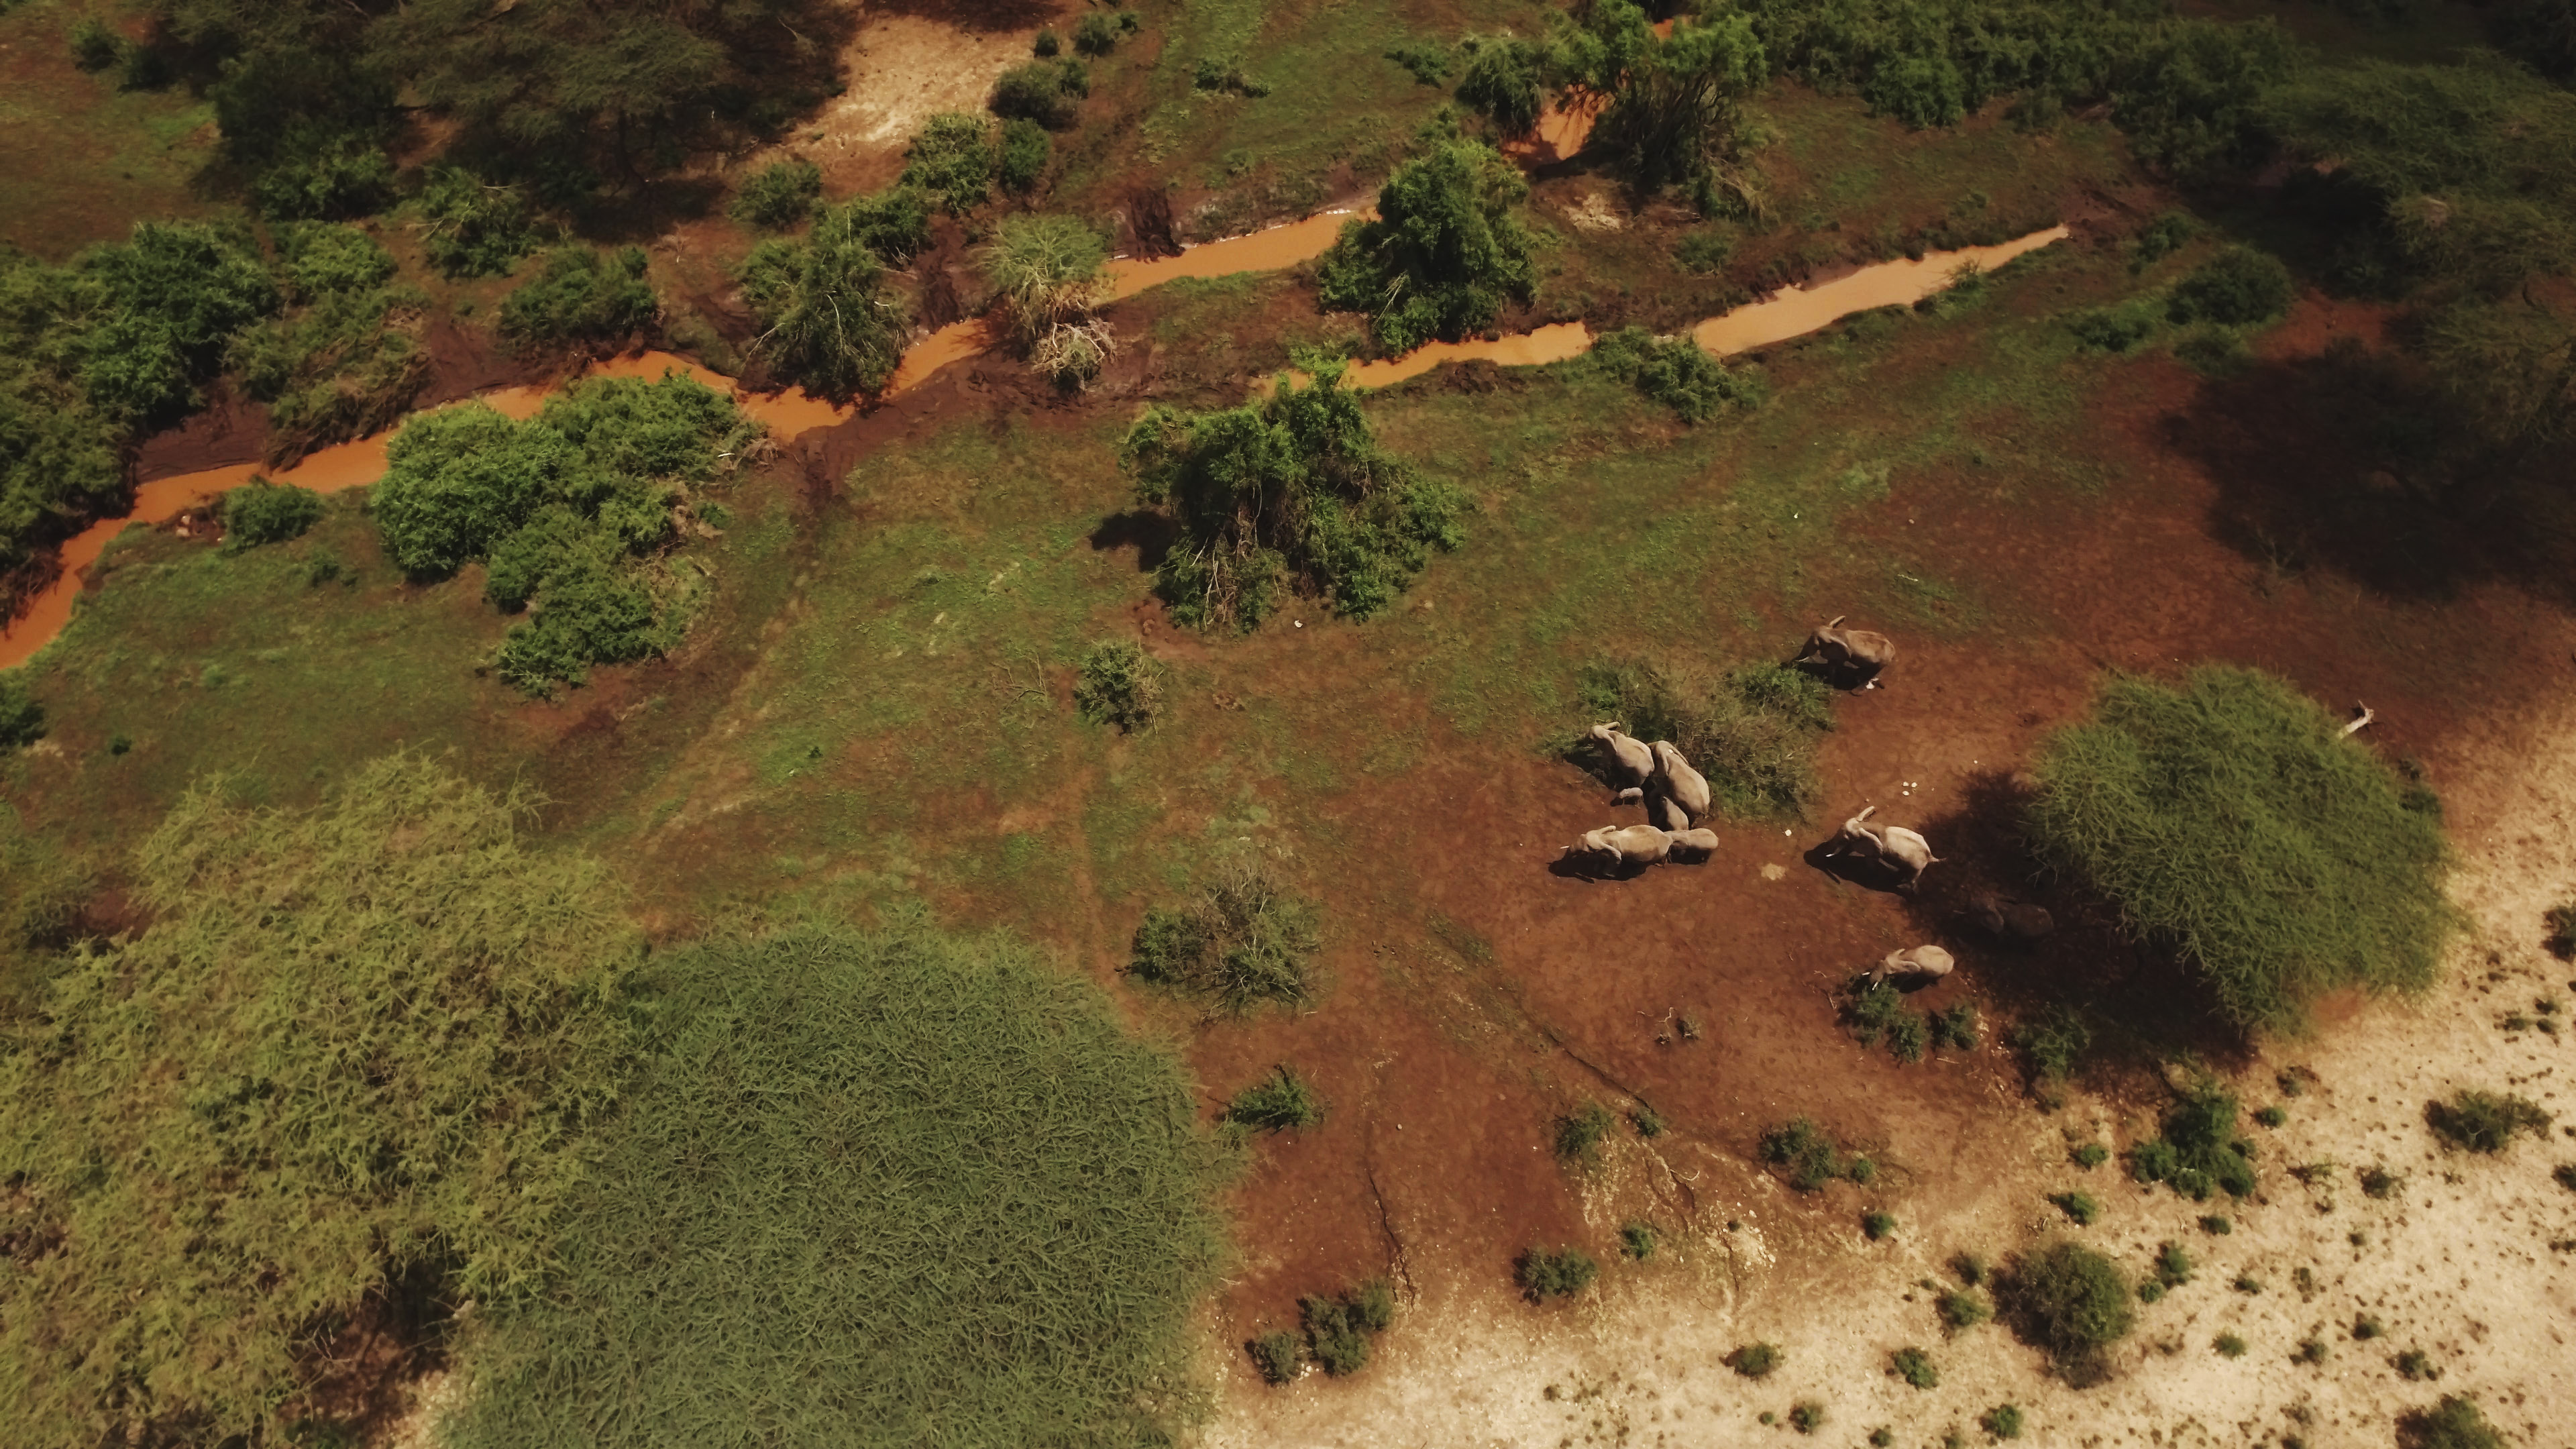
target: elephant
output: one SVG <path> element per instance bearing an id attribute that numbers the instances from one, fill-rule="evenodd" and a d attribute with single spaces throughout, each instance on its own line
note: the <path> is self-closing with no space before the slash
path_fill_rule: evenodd
<path id="1" fill-rule="evenodd" d="M 1566 848 L 1563 857 L 1582 861 L 1602 870 L 1660 863 L 1667 858 L 1673 842 L 1670 834 L 1651 825 L 1603 827 L 1587 832 L 1577 844 Z"/>
<path id="2" fill-rule="evenodd" d="M 1686 832 L 1692 828 L 1691 818 L 1681 803 L 1669 794 L 1657 792 L 1649 802 L 1648 813 L 1651 822 L 1672 833 Z"/>
<path id="3" fill-rule="evenodd" d="M 1837 628 L 1845 616 L 1837 616 L 1814 630 L 1792 665 L 1814 663 L 1829 681 L 1849 681 L 1868 689 L 1876 687 L 1877 677 L 1897 656 L 1896 644 L 1886 636 L 1873 631 Z"/>
<path id="4" fill-rule="evenodd" d="M 1606 772 L 1615 787 L 1644 787 L 1655 774 L 1656 758 L 1645 743 L 1621 732 L 1619 721 L 1592 725 L 1588 735 L 1601 745 Z"/>
<path id="5" fill-rule="evenodd" d="M 1678 803 L 1693 821 L 1709 815 L 1711 807 L 1711 790 L 1705 778 L 1691 766 L 1672 742 L 1659 740 L 1648 747 L 1656 763 L 1654 783 L 1666 797 Z"/>
<path id="6" fill-rule="evenodd" d="M 1989 892 L 1977 894 L 1970 902 L 1968 914 L 1987 934 L 2007 940 L 2034 941 L 2050 935 L 2054 929 L 2053 917 L 2044 907 Z"/>
<path id="7" fill-rule="evenodd" d="M 1900 890 L 1912 890 L 1929 864 L 1939 862 L 1925 838 L 1914 830 L 1895 826 L 1873 831 L 1866 823 L 1877 807 L 1873 805 L 1847 820 L 1840 829 L 1833 854 L 1857 853 L 1893 866 L 1899 877 L 1897 885 Z"/>
<path id="8" fill-rule="evenodd" d="M 1714 830 L 1704 827 L 1699 827 L 1672 833 L 1670 837 L 1670 858 L 1678 860 L 1706 861 L 1718 847 L 1720 839 Z"/>
<path id="9" fill-rule="evenodd" d="M 1864 976 L 1865 985 L 1873 987 L 1893 979 L 1903 989 L 1912 989 L 1946 977 L 1954 969 L 1955 959 L 1946 949 L 1926 944 L 1890 952 Z"/>

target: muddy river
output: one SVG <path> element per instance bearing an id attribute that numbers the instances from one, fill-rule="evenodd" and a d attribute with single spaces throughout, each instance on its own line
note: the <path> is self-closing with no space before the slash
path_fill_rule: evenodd
<path id="1" fill-rule="evenodd" d="M 258 474 L 326 493 L 371 483 L 383 474 L 391 428 L 382 434 L 317 451 L 283 471 L 241 464 L 156 479 L 138 485 L 134 508 L 125 516 L 96 523 L 61 547 L 62 574 L 0 638 L 0 669 L 23 663 L 66 625 L 84 574 L 114 537 L 131 524 L 159 525 Z M 1699 324 L 1691 334 L 1704 349 L 1722 356 L 1802 335 L 1857 311 L 1912 303 L 1944 286 L 1963 262 L 1989 269 L 2068 235 L 2059 226 L 2002 244 L 1881 263 L 1807 288 L 1792 288 Z M 1112 261 L 1112 296 L 1121 299 L 1166 282 L 1288 267 L 1322 254 L 1358 211 L 1343 209 L 1249 235 L 1189 248 L 1174 258 Z M 1443 362 L 1480 359 L 1518 367 L 1578 357 L 1593 340 L 1583 323 L 1573 321 L 1495 340 L 1429 344 L 1399 359 L 1355 365 L 1347 377 L 1357 387 L 1379 388 L 1426 372 Z M 909 348 L 887 395 L 899 394 L 949 364 L 981 354 L 999 339 L 980 317 L 939 329 Z M 783 441 L 848 419 L 852 410 L 794 390 L 772 394 L 737 394 L 737 401 Z M 593 366 L 582 376 L 655 378 L 677 369 L 716 389 L 732 391 L 732 380 L 670 354 L 650 352 Z M 481 394 L 479 400 L 515 418 L 533 417 L 551 388 L 515 387 Z M 1560 138 L 1579 147 L 1579 134 Z"/>

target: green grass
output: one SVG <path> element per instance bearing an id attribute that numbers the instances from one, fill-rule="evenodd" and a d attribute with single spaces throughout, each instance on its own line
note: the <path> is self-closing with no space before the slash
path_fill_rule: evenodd
<path id="1" fill-rule="evenodd" d="M 2425 1114 L 2428 1125 L 2445 1144 L 2458 1149 L 2492 1155 L 2503 1151 L 2518 1132 L 2545 1135 L 2553 1118 L 2536 1103 L 2514 1094 L 2462 1089 L 2449 1100 L 2428 1103 Z"/>
<path id="2" fill-rule="evenodd" d="M 2450 857 L 2436 817 L 2407 807 L 2400 777 L 2339 732 L 2329 712 L 2271 676 L 2229 666 L 2192 669 L 2179 688 L 2119 675 L 2103 683 L 2092 720 L 2053 735 L 2033 768 L 2042 784 L 2027 821 L 2042 859 L 2109 896 L 2136 934 L 2176 953 L 2203 975 L 2224 1018 L 2244 1029 L 2299 1031 L 2315 995 L 2341 985 L 2410 993 L 2430 986 L 2459 915 L 2440 890 Z"/>
<path id="3" fill-rule="evenodd" d="M 1213 1147 L 1193 1124 L 1188 1084 L 1174 1059 L 1124 1034 L 1105 995 L 1004 936 L 945 936 L 915 919 L 870 932 L 822 921 L 665 952 L 652 966 L 652 1049 L 563 1232 L 556 1284 L 540 1302 L 494 1314 L 468 1358 L 476 1393 L 448 1432 L 456 1446 L 665 1444 L 758 1425 L 769 1444 L 1132 1443 L 1186 1405 L 1187 1311 L 1217 1261 Z"/>
<path id="4" fill-rule="evenodd" d="M 115 71 L 83 75 L 74 65 L 66 38 L 76 19 L 96 8 L 85 0 L 27 0 L 0 13 L 0 42 L 10 55 L 11 84 L 0 92 L 0 214 L 9 218 L 0 235 L 41 257 L 59 261 L 90 242 L 121 240 L 135 220 L 227 213 L 235 209 L 202 194 L 193 181 L 213 157 L 213 107 L 181 86 L 146 92 L 121 89 Z"/>
<path id="5" fill-rule="evenodd" d="M 1250 1130 L 1272 1133 L 1315 1126 L 1325 1118 L 1326 1105 L 1307 1082 L 1288 1065 L 1276 1066 L 1270 1076 L 1238 1092 L 1229 1102 L 1224 1115 L 1225 1122 Z"/>
<path id="6" fill-rule="evenodd" d="M 1819 796 L 1814 758 L 1819 736 L 1834 727 L 1829 690 L 1808 674 L 1767 663 L 1715 669 L 1694 662 L 1634 660 L 1584 669 L 1576 683 L 1583 729 L 1600 720 L 1617 720 L 1637 739 L 1671 741 L 1708 782 L 1713 805 L 1731 819 L 1804 818 Z M 1589 760 L 1596 748 L 1578 732 L 1567 753 Z"/>

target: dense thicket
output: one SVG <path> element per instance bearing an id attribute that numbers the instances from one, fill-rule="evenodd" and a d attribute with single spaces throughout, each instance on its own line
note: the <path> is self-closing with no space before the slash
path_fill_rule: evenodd
<path id="1" fill-rule="evenodd" d="M 803 238 L 763 240 L 739 265 L 735 275 L 763 330 L 754 343 L 754 352 L 776 376 L 839 402 L 884 388 L 899 367 L 908 320 L 903 304 L 885 285 L 885 261 L 907 257 L 926 238 L 927 218 L 915 193 L 902 190 L 825 209 Z"/>
<path id="2" fill-rule="evenodd" d="M 1535 283 L 1531 237 L 1516 211 L 1529 189 L 1519 170 L 1489 146 L 1464 140 L 1449 142 L 1398 168 L 1378 194 L 1376 219 L 1350 222 L 1317 266 L 1324 307 L 1372 314 L 1375 337 L 1390 351 L 1405 351 L 1435 338 L 1454 340 L 1492 324 L 1507 300 L 1527 300 Z"/>
<path id="3" fill-rule="evenodd" d="M 290 305 L 284 316 L 248 328 L 233 339 L 225 360 L 247 395 L 270 405 L 270 462 L 279 464 L 320 446 L 371 433 L 391 424 L 405 412 L 429 376 L 431 360 L 422 340 L 428 299 L 415 288 L 394 284 L 395 260 L 376 240 L 349 226 L 305 222 L 272 228 L 284 291 Z"/>
<path id="4" fill-rule="evenodd" d="M 1313 587 L 1345 615 L 1363 619 L 1385 608 L 1438 549 L 1455 548 L 1467 499 L 1457 487 L 1432 481 L 1376 443 L 1354 392 L 1340 386 L 1341 369 L 1327 366 L 1303 389 L 1286 380 L 1257 405 L 1193 414 L 1156 404 L 1131 428 L 1122 445 L 1122 463 L 1136 480 L 1140 502 L 1172 512 L 1182 532 L 1158 570 L 1156 588 L 1185 623 L 1250 628 L 1287 600 L 1291 587 Z"/>
<path id="5" fill-rule="evenodd" d="M 466 1363 L 465 1405 L 445 1429 L 456 1449 L 555 1449 L 756 1442 L 774 1446 L 1121 1446 L 1165 1442 L 1186 1376 L 1187 1311 L 1214 1264 L 1221 1228 L 1209 1204 L 1214 1160 L 1179 1063 L 1124 1034 L 1104 993 L 1005 937 L 954 938 L 905 921 L 881 932 L 818 924 L 679 950 L 657 960 L 646 978 L 656 1005 L 646 1061 L 565 1220 L 558 1285 L 537 1302 L 499 1308 Z"/>
<path id="6" fill-rule="evenodd" d="M 2342 736 L 2327 712 L 2274 677 L 2237 667 L 2195 668 L 2177 689 L 2139 678 L 2113 677 L 2100 690 L 2091 720 L 2053 735 L 2033 767 L 2041 786 L 2027 818 L 2033 845 L 2045 862 L 2086 881 L 2119 908 L 2130 930 L 2173 951 L 2205 977 L 2224 1016 L 2241 1028 L 2299 1029 L 2316 994 L 2341 986 L 2414 991 L 2432 983 L 2457 916 L 2441 891 L 2450 858 L 2435 811 L 2362 746 Z"/>
<path id="7" fill-rule="evenodd" d="M 614 1099 L 627 1056 L 618 982 L 637 957 L 609 872 L 586 856 L 531 852 L 515 834 L 527 798 L 490 795 L 416 755 L 367 765 L 320 807 L 301 813 L 238 808 L 217 781 L 191 789 L 137 853 L 137 894 L 155 922 L 137 937 L 88 949 L 47 986 L 39 1016 L 14 1028 L 0 1063 L 0 1174 L 14 1190 L 12 1261 L 0 1278 L 0 1380 L 13 1442 L 34 1449 L 91 1449 L 103 1442 L 277 1442 L 282 1410 L 317 1365 L 315 1350 L 372 1297 L 427 1290 L 446 1300 L 505 1301 L 536 1286 L 553 1254 L 560 1202 L 577 1177 L 571 1142 Z"/>
<path id="8" fill-rule="evenodd" d="M 371 491 L 368 504 L 389 558 L 414 580 L 441 580 L 476 560 L 487 563 L 486 598 L 506 612 L 531 611 L 504 639 L 495 666 L 512 683 L 535 694 L 582 679 L 589 665 L 644 659 L 667 648 L 684 628 L 698 587 L 657 557 L 677 538 L 682 513 L 697 493 L 732 472 L 758 430 L 725 396 L 675 374 L 657 382 L 605 378 L 573 386 L 523 424 L 477 402 L 428 414 L 408 424 L 389 446 L 387 474 Z"/>

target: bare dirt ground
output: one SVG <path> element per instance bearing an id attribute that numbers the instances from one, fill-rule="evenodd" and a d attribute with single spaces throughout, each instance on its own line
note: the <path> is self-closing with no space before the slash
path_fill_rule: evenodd
<path id="1" fill-rule="evenodd" d="M 782 150 L 806 156 L 823 168 L 827 192 L 835 196 L 876 189 L 900 173 L 905 143 L 929 116 L 951 110 L 981 115 L 994 83 L 1004 71 L 1031 58 L 1036 31 L 1054 24 L 1069 42 L 1069 24 L 1080 8 L 1054 0 L 1001 0 L 990 4 L 959 0 L 877 0 L 859 5 L 859 29 L 842 56 L 847 90 L 828 105 Z"/>

